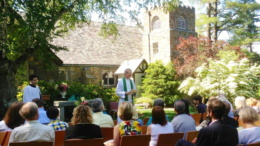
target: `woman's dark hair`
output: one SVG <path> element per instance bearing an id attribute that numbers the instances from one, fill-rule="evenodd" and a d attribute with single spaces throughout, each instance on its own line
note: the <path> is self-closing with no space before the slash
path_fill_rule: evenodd
<path id="1" fill-rule="evenodd" d="M 24 104 L 23 102 L 14 102 L 8 109 L 5 115 L 4 119 L 5 123 L 9 128 L 13 129 L 20 126 L 20 125 L 24 124 L 25 121 L 19 113 L 20 110 Z"/>
<path id="2" fill-rule="evenodd" d="M 188 98 L 184 98 L 180 100 L 183 101 L 185 104 L 185 112 L 188 116 L 189 114 L 190 116 L 189 107 L 191 103 L 189 99 Z"/>
<path id="3" fill-rule="evenodd" d="M 59 110 L 54 106 L 50 107 L 49 107 L 46 113 L 48 118 L 51 119 L 56 119 L 57 118 L 59 114 Z"/>
<path id="4" fill-rule="evenodd" d="M 161 124 L 159 125 L 163 126 L 167 124 L 167 121 L 164 109 L 160 106 L 155 106 L 152 111 L 152 123 L 155 124 Z"/>

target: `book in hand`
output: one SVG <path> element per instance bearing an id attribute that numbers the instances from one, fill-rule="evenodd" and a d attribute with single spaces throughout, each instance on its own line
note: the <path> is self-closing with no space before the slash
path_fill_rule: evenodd
<path id="1" fill-rule="evenodd" d="M 132 89 L 130 92 L 129 90 L 130 94 L 136 94 L 137 92 L 137 90 Z"/>

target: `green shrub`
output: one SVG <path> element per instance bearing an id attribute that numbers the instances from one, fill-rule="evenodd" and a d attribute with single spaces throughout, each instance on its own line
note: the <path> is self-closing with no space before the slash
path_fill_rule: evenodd
<path id="1" fill-rule="evenodd" d="M 176 76 L 176 72 L 174 66 L 172 62 L 170 62 L 166 65 L 161 61 L 157 61 L 154 63 L 150 63 L 146 71 L 145 70 L 146 75 L 142 83 L 142 87 L 141 87 L 144 92 L 143 94 L 142 92 L 142 97 L 148 97 L 152 99 L 156 99 L 159 98 L 163 99 L 166 105 L 168 106 L 172 106 L 174 101 L 181 98 L 183 95 L 178 90 L 180 83 L 175 77 Z"/>
<path id="2" fill-rule="evenodd" d="M 154 101 L 150 98 L 148 97 L 139 97 L 141 98 L 136 98 L 135 101 L 136 105 L 137 104 L 149 103 L 149 106 L 152 107 Z"/>

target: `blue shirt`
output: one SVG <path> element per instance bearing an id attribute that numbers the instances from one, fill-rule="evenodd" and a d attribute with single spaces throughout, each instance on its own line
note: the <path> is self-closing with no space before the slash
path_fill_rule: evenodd
<path id="1" fill-rule="evenodd" d="M 255 127 L 251 128 L 247 128 L 239 131 L 238 134 L 239 140 L 239 144 L 244 144 L 245 146 L 250 143 L 253 143 L 260 142 L 260 127 Z"/>
<path id="2" fill-rule="evenodd" d="M 46 112 L 44 109 L 45 108 L 38 108 L 39 114 L 39 118 L 38 119 L 39 123 L 43 124 L 47 124 L 50 123 L 50 119 L 47 117 Z"/>
<path id="3" fill-rule="evenodd" d="M 200 105 L 199 103 L 197 107 L 198 113 L 202 113 L 206 112 L 207 106 L 204 104 L 200 103 Z"/>
<path id="4" fill-rule="evenodd" d="M 152 122 L 152 117 L 150 117 L 147 123 L 147 128 Z M 167 121 L 169 121 L 169 119 L 167 115 L 166 116 Z"/>

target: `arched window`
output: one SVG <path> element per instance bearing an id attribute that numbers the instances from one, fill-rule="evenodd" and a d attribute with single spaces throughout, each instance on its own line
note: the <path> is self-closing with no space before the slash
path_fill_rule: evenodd
<path id="1" fill-rule="evenodd" d="M 179 17 L 178 18 L 178 28 L 182 29 L 186 29 L 185 19 L 181 16 Z"/>
<path id="2" fill-rule="evenodd" d="M 114 74 L 112 71 L 102 71 L 102 84 L 105 85 L 114 85 L 115 81 Z"/>
<path id="3" fill-rule="evenodd" d="M 153 20 L 152 27 L 153 30 L 160 29 L 161 27 L 161 26 L 160 22 L 159 17 L 156 16 Z"/>

